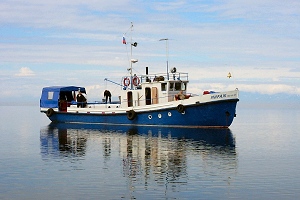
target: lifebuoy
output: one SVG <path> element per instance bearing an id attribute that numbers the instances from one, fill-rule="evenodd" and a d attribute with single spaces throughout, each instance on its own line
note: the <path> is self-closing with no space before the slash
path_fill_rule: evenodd
<path id="1" fill-rule="evenodd" d="M 129 86 L 130 84 L 130 79 L 127 77 L 125 77 L 123 81 L 123 85 L 125 86 Z"/>
<path id="2" fill-rule="evenodd" d="M 185 107 L 181 104 L 180 103 L 177 107 L 177 111 L 180 113 L 183 113 L 185 111 Z"/>
<path id="3" fill-rule="evenodd" d="M 140 79 L 136 76 L 135 76 L 132 81 L 134 86 L 138 86 L 140 83 Z"/>
<path id="4" fill-rule="evenodd" d="M 54 113 L 54 110 L 51 108 L 49 108 L 46 112 L 47 117 L 51 117 Z"/>
<path id="5" fill-rule="evenodd" d="M 133 120 L 136 116 L 137 115 L 135 111 L 133 110 L 129 110 L 131 111 L 127 111 L 127 117 L 129 120 Z"/>

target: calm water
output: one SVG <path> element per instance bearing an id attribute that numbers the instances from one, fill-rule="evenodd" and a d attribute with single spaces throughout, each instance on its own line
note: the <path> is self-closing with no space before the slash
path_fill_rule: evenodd
<path id="1" fill-rule="evenodd" d="M 0 126 L 0 199 L 175 199 L 297 199 L 300 195 L 300 149 L 298 145 L 300 140 L 300 110 L 268 110 L 238 109 L 237 116 L 229 130 L 181 129 L 149 128 L 142 127 L 138 128 L 117 126 L 85 126 L 58 124 L 51 124 L 44 114 L 39 113 L 39 108 L 34 106 L 18 107 L 17 108 L 0 106 L 1 117 Z"/>

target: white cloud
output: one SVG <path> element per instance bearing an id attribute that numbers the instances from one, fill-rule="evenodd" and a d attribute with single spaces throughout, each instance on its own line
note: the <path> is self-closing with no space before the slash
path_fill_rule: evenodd
<path id="1" fill-rule="evenodd" d="M 122 75 L 126 75 L 130 56 L 130 46 L 122 45 L 121 38 L 123 34 L 129 27 L 132 20 L 134 24 L 133 39 L 139 43 L 137 48 L 133 49 L 133 56 L 140 61 L 134 65 L 134 73 L 144 73 L 145 67 L 149 66 L 149 73 L 165 72 L 166 50 L 165 43 L 157 41 L 165 37 L 169 38 L 169 67 L 177 67 L 178 71 L 189 71 L 190 89 L 197 94 L 203 90 L 213 90 L 234 89 L 238 87 L 241 91 L 267 94 L 286 93 L 300 93 L 299 52 L 300 54 L 299 21 L 300 3 L 293 0 L 282 1 L 276 0 L 248 0 L 244 1 L 232 0 L 222 2 L 192 0 L 188 1 L 181 0 L 153 2 L 133 1 L 129 0 L 123 1 L 114 0 L 110 1 L 92 1 L 75 0 L 71 2 L 65 0 L 43 1 L 33 0 L 29 2 L 2 0 L 0 4 L 0 56 L 1 84 L 8 85 L 12 74 L 18 77 L 34 76 L 31 82 L 39 87 L 49 84 L 72 84 L 84 86 L 88 85 L 89 94 L 95 93 L 100 96 L 104 88 L 103 79 L 112 75 L 117 83 Z M 13 66 L 25 66 L 30 64 L 32 69 L 39 67 L 39 77 L 28 67 L 22 67 L 16 75 Z M 129 43 L 131 34 L 129 30 L 125 37 Z M 230 70 L 233 77 L 229 80 L 226 76 Z M 92 87 L 93 84 L 101 84 L 96 87 Z"/>
<path id="2" fill-rule="evenodd" d="M 179 8 L 181 8 L 186 5 L 186 1 L 182 1 L 178 0 L 180 1 L 176 0 L 178 1 L 163 2 L 159 2 L 155 3 L 154 8 L 157 10 L 166 12 L 165 11 L 175 10 Z"/>
<path id="3" fill-rule="evenodd" d="M 281 84 L 261 84 L 251 85 L 241 84 L 239 89 L 242 91 L 253 92 L 253 93 L 270 94 L 268 95 L 283 93 L 291 94 L 300 95 L 300 88 L 296 87 L 296 86 Z"/>
<path id="4" fill-rule="evenodd" d="M 35 74 L 30 68 L 26 67 L 22 67 L 19 71 L 19 73 L 15 74 L 15 76 L 24 77 L 30 76 L 34 76 Z"/>

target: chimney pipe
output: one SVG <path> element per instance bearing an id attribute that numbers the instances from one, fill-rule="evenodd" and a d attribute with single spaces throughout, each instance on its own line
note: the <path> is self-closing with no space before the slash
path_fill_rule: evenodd
<path id="1" fill-rule="evenodd" d="M 148 78 L 147 74 L 148 76 L 148 67 L 146 67 L 146 82 L 150 82 L 152 81 Z"/>

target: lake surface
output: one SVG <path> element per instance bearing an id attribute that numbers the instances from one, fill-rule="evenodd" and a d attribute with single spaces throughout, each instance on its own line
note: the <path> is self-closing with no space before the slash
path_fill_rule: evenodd
<path id="1" fill-rule="evenodd" d="M 300 138 L 300 114 L 299 110 L 270 109 L 260 110 L 237 108 L 237 115 L 230 129 L 175 129 L 146 127 L 70 125 L 66 124 L 51 124 L 45 114 L 40 113 L 38 106 L 12 107 L 0 106 L 0 199 L 146 199 L 298 199 L 300 195 L 300 150 L 299 146 Z"/>

